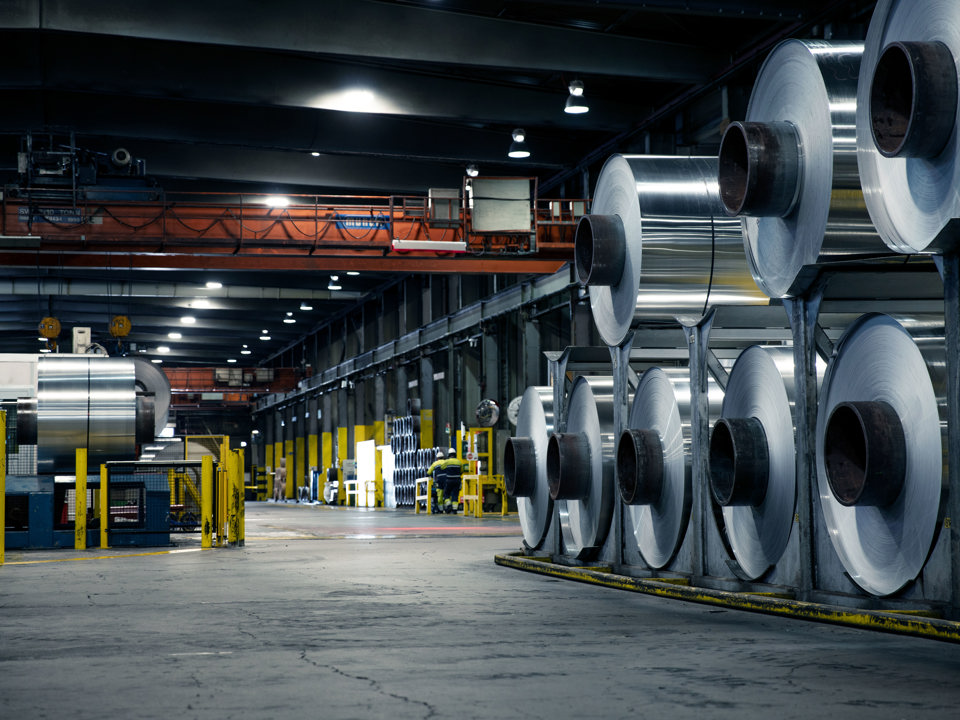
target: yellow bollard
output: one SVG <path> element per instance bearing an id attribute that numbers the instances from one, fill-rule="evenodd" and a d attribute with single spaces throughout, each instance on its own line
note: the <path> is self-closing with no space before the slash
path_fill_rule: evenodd
<path id="1" fill-rule="evenodd" d="M 75 457 L 76 465 L 75 504 L 75 549 L 80 550 L 86 549 L 87 545 L 87 448 L 77 448 Z"/>
<path id="2" fill-rule="evenodd" d="M 108 542 L 108 529 L 110 513 L 108 489 L 108 474 L 106 465 L 102 463 L 100 471 L 100 549 L 106 549 L 109 547 Z"/>
<path id="3" fill-rule="evenodd" d="M 240 546 L 245 545 L 245 506 L 244 483 L 245 455 L 243 448 L 237 451 L 237 476 L 238 498 L 238 532 L 237 539 Z"/>
<path id="4" fill-rule="evenodd" d="M 202 537 L 201 548 L 212 548 L 213 522 L 213 495 L 214 491 L 213 472 L 213 457 L 206 455 L 202 457 L 201 474 L 201 521 Z"/>
<path id="5" fill-rule="evenodd" d="M 0 517 L 3 521 L 5 527 L 5 490 L 6 468 L 6 411 L 0 411 Z M 5 558 L 5 529 L 0 526 L 0 565 L 3 565 Z"/>

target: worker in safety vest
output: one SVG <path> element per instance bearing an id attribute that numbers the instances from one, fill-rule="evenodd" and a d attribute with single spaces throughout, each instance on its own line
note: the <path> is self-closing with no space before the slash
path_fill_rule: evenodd
<path id="1" fill-rule="evenodd" d="M 431 498 L 432 508 L 432 512 L 438 513 L 443 505 L 443 492 L 446 482 L 445 458 L 446 454 L 444 450 L 438 449 L 436 455 L 436 460 L 429 467 L 427 471 L 427 476 L 433 478 L 433 493 Z"/>
<path id="2" fill-rule="evenodd" d="M 442 505 L 445 513 L 456 513 L 459 500 L 462 473 L 467 467 L 467 463 L 461 461 L 457 458 L 456 451 L 451 448 L 447 453 L 447 458 L 441 466 L 443 473 L 444 480 Z"/>

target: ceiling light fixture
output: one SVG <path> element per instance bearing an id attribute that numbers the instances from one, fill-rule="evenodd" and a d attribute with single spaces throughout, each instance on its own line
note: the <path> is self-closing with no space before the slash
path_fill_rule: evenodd
<path id="1" fill-rule="evenodd" d="M 476 164 L 471 163 L 466 166 L 466 172 L 467 176 L 472 177 L 477 177 L 479 173 L 479 170 Z"/>
<path id="2" fill-rule="evenodd" d="M 230 358 L 225 362 L 230 363 L 235 363 L 238 361 L 234 358 Z"/>
<path id="3" fill-rule="evenodd" d="M 190 307 L 194 309 L 208 309 L 212 306 L 208 299 L 201 298 L 195 300 L 190 303 Z"/>
<path id="4" fill-rule="evenodd" d="M 310 153 L 312 157 L 318 157 L 322 154 L 321 153 L 317 151 L 313 151 Z"/>
<path id="5" fill-rule="evenodd" d="M 150 360 L 152 361 L 151 362 L 155 364 L 162 364 L 162 359 L 158 358 L 154 358 Z"/>
<path id="6" fill-rule="evenodd" d="M 217 281 L 207 281 L 205 285 L 206 289 L 222 289 L 222 283 Z"/>
<path id="7" fill-rule="evenodd" d="M 290 202 L 289 198 L 282 196 L 267 196 L 264 201 L 266 205 L 272 208 L 281 208 L 289 206 Z"/>
<path id="8" fill-rule="evenodd" d="M 184 316 L 180 318 L 180 324 L 191 325 L 196 323 L 196 317 L 187 315 L 189 316 Z"/>
<path id="9" fill-rule="evenodd" d="M 287 317 L 283 319 L 283 323 L 286 324 L 292 324 L 297 323 L 295 319 L 291 317 Z"/>
<path id="10" fill-rule="evenodd" d="M 357 271 L 347 271 L 346 275 L 347 274 L 349 276 L 359 276 L 360 273 Z"/>
<path id="11" fill-rule="evenodd" d="M 166 354 L 170 352 L 170 347 L 166 346 L 158 346 L 155 351 L 161 354 Z"/>
<path id="12" fill-rule="evenodd" d="M 258 338 L 262 341 L 268 341 L 272 339 L 270 335 L 263 334 Z"/>
<path id="13" fill-rule="evenodd" d="M 583 96 L 584 92 L 584 85 L 582 81 L 576 79 L 571 81 L 568 87 L 569 93 L 564 110 L 565 113 L 572 114 L 583 114 L 588 112 L 589 108 Z"/>
<path id="14" fill-rule="evenodd" d="M 308 303 L 307 301 L 303 301 L 300 305 L 299 310 L 302 311 L 311 311 L 313 310 L 313 306 Z"/>
<path id="15" fill-rule="evenodd" d="M 331 275 L 330 278 L 327 289 L 332 291 L 337 290 L 341 290 L 342 286 L 338 283 L 339 275 Z"/>
<path id="16" fill-rule="evenodd" d="M 512 141 L 507 155 L 511 158 L 520 159 L 529 157 L 531 153 L 525 141 L 525 132 L 522 128 L 513 129 L 512 136 Z"/>
<path id="17" fill-rule="evenodd" d="M 170 339 L 177 340 L 182 339 L 182 334 L 178 332 L 169 332 L 168 334 L 168 338 Z"/>
<path id="18" fill-rule="evenodd" d="M 241 350 L 241 355 L 249 355 L 253 352 L 251 350 L 243 349 L 245 350 Z"/>

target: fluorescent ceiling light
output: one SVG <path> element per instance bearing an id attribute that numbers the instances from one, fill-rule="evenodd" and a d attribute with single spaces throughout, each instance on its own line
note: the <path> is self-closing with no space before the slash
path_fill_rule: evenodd
<path id="1" fill-rule="evenodd" d="M 267 196 L 264 201 L 267 206 L 274 208 L 280 208 L 289 206 L 290 202 L 289 198 L 282 196 Z"/>
<path id="2" fill-rule="evenodd" d="M 346 275 L 347 274 L 349 276 L 358 276 L 360 273 L 357 271 L 347 271 Z"/>
<path id="3" fill-rule="evenodd" d="M 167 346 L 158 346 L 155 351 L 162 354 L 166 354 L 170 352 L 170 348 Z"/>
<path id="4" fill-rule="evenodd" d="M 207 289 L 222 289 L 222 283 L 217 281 L 207 281 L 205 285 Z"/>
<path id="5" fill-rule="evenodd" d="M 178 340 L 182 338 L 182 334 L 178 332 L 169 332 L 167 337 L 174 340 Z"/>
<path id="6" fill-rule="evenodd" d="M 162 359 L 158 358 L 154 358 L 150 360 L 152 361 L 151 362 L 155 364 L 162 364 Z"/>
<path id="7" fill-rule="evenodd" d="M 338 284 L 337 284 L 333 281 L 332 281 L 328 284 L 327 289 L 331 291 L 341 290 L 342 288 L 343 287 Z"/>
<path id="8" fill-rule="evenodd" d="M 44 347 L 39 350 L 40 353 L 50 353 L 52 349 Z"/>
<path id="9" fill-rule="evenodd" d="M 272 339 L 270 335 L 262 335 L 258 338 L 262 341 L 268 341 Z"/>
<path id="10" fill-rule="evenodd" d="M 283 323 L 288 324 L 292 324 L 297 323 L 295 319 L 291 317 L 287 317 L 283 319 Z"/>
<path id="11" fill-rule="evenodd" d="M 195 300 L 190 303 L 190 307 L 197 309 L 210 309 L 211 305 L 210 301 L 204 298 L 200 298 Z"/>
<path id="12" fill-rule="evenodd" d="M 225 362 L 230 363 L 235 363 L 238 361 L 234 358 L 230 358 Z"/>
<path id="13" fill-rule="evenodd" d="M 301 311 L 311 311 L 313 310 L 313 306 L 308 303 L 307 301 L 303 301 L 300 306 L 299 309 Z"/>
<path id="14" fill-rule="evenodd" d="M 195 324 L 196 320 L 195 316 L 183 316 L 180 320 L 181 324 L 190 325 Z"/>
<path id="15" fill-rule="evenodd" d="M 241 350 L 241 355 L 249 355 L 253 352 L 251 350 L 245 349 L 243 350 Z"/>

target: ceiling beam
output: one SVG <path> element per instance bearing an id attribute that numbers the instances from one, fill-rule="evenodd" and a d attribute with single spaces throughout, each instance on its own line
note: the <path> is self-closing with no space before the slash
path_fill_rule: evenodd
<path id="1" fill-rule="evenodd" d="M 163 298 L 174 298 L 185 299 L 183 303 L 167 305 L 171 307 L 181 306 L 185 308 L 198 299 L 210 299 L 214 307 L 219 301 L 238 300 L 301 300 L 310 299 L 348 301 L 360 299 L 365 293 L 353 291 L 332 291 L 324 289 L 267 287 L 226 285 L 218 289 L 211 289 L 195 283 L 169 283 L 134 281 L 82 280 L 71 278 L 39 278 L 22 277 L 11 279 L 0 279 L 0 295 L 23 295 L 86 296 L 110 298 L 120 303 L 132 298 L 156 299 Z"/>
<path id="2" fill-rule="evenodd" d="M 407 254 L 403 256 L 377 257 L 349 257 L 294 255 L 249 255 L 235 254 L 213 255 L 187 254 L 66 253 L 55 252 L 0 252 L 0 267 L 50 268 L 77 267 L 103 269 L 153 269 L 253 270 L 276 271 L 292 270 L 336 273 L 354 270 L 359 271 L 431 274 L 435 273 L 482 274 L 554 274 L 567 260 L 520 256 L 473 256 L 461 255 L 444 257 Z"/>
<path id="3" fill-rule="evenodd" d="M 428 62 L 504 68 L 536 69 L 629 76 L 685 82 L 701 82 L 723 61 L 717 55 L 696 46 L 641 39 L 365 0 L 332 0 L 320 4 L 281 0 L 265 3 L 254 0 L 171 0 L 161 3 L 131 3 L 126 0 L 88 0 L 79 4 L 70 0 L 18 0 L 6 5 L 0 27 L 38 29 L 259 48 L 304 53 L 354 56 L 399 61 Z"/>

